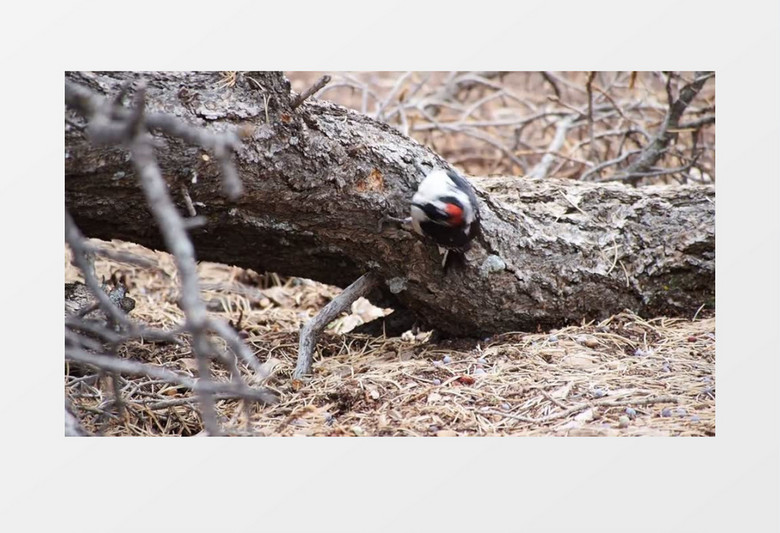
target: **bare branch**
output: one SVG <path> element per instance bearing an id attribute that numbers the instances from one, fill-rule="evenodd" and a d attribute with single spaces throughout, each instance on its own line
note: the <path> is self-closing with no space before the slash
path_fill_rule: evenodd
<path id="1" fill-rule="evenodd" d="M 563 146 L 566 137 L 566 133 L 573 123 L 575 119 L 575 115 L 570 115 L 560 120 L 557 124 L 554 137 L 541 161 L 525 176 L 529 178 L 546 178 L 552 164 L 555 159 L 554 153 L 558 151 Z"/>
<path id="2" fill-rule="evenodd" d="M 670 84 L 672 78 L 670 74 L 666 84 L 669 101 L 669 108 L 663 123 L 653 139 L 645 148 L 639 157 L 618 177 L 613 178 L 631 182 L 641 177 L 646 176 L 648 171 L 660 158 L 667 146 L 678 134 L 674 131 L 678 128 L 680 118 L 693 99 L 697 95 L 704 85 L 715 73 L 709 72 L 697 72 L 693 81 L 683 86 L 676 101 L 673 97 Z"/>
<path id="3" fill-rule="evenodd" d="M 293 99 L 291 105 L 291 109 L 295 109 L 300 106 L 303 102 L 322 89 L 326 85 L 331 81 L 331 76 L 327 75 L 324 75 L 311 86 L 302 93 Z"/>
<path id="4" fill-rule="evenodd" d="M 345 289 L 325 307 L 301 329 L 300 336 L 298 359 L 294 374 L 295 379 L 300 379 L 311 373 L 313 354 L 318 336 L 327 325 L 338 317 L 340 313 L 348 309 L 355 300 L 367 294 L 379 283 L 380 279 L 375 273 L 369 271 Z"/>
<path id="5" fill-rule="evenodd" d="M 83 245 L 84 252 L 109 259 L 116 262 L 123 263 L 149 269 L 159 269 L 157 262 L 130 252 L 115 250 L 111 248 L 94 244 L 84 240 Z"/>
<path id="6" fill-rule="evenodd" d="M 190 217 L 193 218 L 198 216 L 191 198 L 187 187 L 182 183 L 180 187 L 180 192 L 184 201 L 187 211 Z"/>
<path id="7" fill-rule="evenodd" d="M 265 389 L 259 388 L 244 388 L 238 389 L 232 384 L 207 381 L 202 378 L 196 380 L 162 367 L 122 358 L 105 355 L 98 355 L 76 347 L 67 347 L 65 353 L 66 359 L 124 375 L 145 377 L 160 380 L 166 383 L 184 387 L 198 393 L 205 392 L 211 394 L 227 394 L 253 401 L 269 404 L 278 402 L 276 396 Z"/>
<path id="8" fill-rule="evenodd" d="M 85 246 L 84 245 L 85 239 L 76 225 L 67 209 L 65 211 L 65 238 L 70 247 L 73 252 L 73 260 L 84 276 L 85 282 L 95 297 L 102 311 L 115 323 L 130 327 L 130 323 L 124 312 L 115 304 L 103 290 L 101 284 L 97 279 L 91 262 L 87 259 Z"/>
<path id="9" fill-rule="evenodd" d="M 592 84 L 596 73 L 595 71 L 591 71 L 588 75 L 586 86 L 587 97 L 588 101 L 587 113 L 588 129 L 588 133 L 590 141 L 589 146 L 589 159 L 595 163 L 596 159 L 596 154 L 594 130 L 593 117 L 593 101 Z"/>
<path id="10" fill-rule="evenodd" d="M 186 327 L 193 337 L 193 348 L 198 364 L 200 378 L 208 382 L 211 378 L 209 360 L 212 349 L 206 335 L 207 316 L 205 306 L 200 299 L 194 249 L 178 212 L 167 192 L 167 187 L 158 167 L 150 138 L 140 135 L 133 140 L 130 147 L 133 162 L 148 203 L 168 249 L 174 257 L 179 275 L 182 289 L 180 304 L 186 315 Z M 206 390 L 200 391 L 205 428 L 211 435 L 220 434 L 213 399 Z"/>
<path id="11" fill-rule="evenodd" d="M 616 165 L 624 161 L 633 155 L 635 155 L 641 152 L 638 148 L 637 150 L 629 151 L 613 159 L 598 164 L 582 174 L 580 178 L 581 181 L 589 181 L 591 176 L 610 166 Z"/>
<path id="12" fill-rule="evenodd" d="M 686 130 L 695 130 L 714 123 L 716 118 L 714 114 L 710 114 L 701 117 L 678 125 L 675 132 L 678 132 Z"/>
<path id="13" fill-rule="evenodd" d="M 595 180 L 600 183 L 605 182 L 621 181 L 628 182 L 634 182 L 642 178 L 676 174 L 690 170 L 695 164 L 698 158 L 698 154 L 690 162 L 683 166 L 673 168 L 653 169 L 642 172 L 621 173 L 605 178 Z"/>
<path id="14" fill-rule="evenodd" d="M 413 73 L 409 71 L 399 77 L 396 81 L 393 87 L 384 100 L 381 101 L 379 107 L 375 113 L 375 117 L 380 120 L 384 120 L 383 112 L 385 108 L 389 105 L 390 101 L 394 98 L 407 78 Z"/>
<path id="15" fill-rule="evenodd" d="M 561 98 L 561 94 L 560 90 L 556 81 L 549 72 L 541 72 L 543 79 L 551 86 L 556 97 L 560 99 Z"/>
<path id="16" fill-rule="evenodd" d="M 202 136 L 200 130 L 182 124 L 165 116 L 145 117 L 144 110 L 145 89 L 143 85 L 137 88 L 132 109 L 118 108 L 111 110 L 111 117 L 120 117 L 112 123 L 101 110 L 105 108 L 104 101 L 74 84 L 66 83 L 66 101 L 82 112 L 90 115 L 91 133 L 104 142 L 109 141 L 128 145 L 134 165 L 149 206 L 162 234 L 166 246 L 174 257 L 182 287 L 180 304 L 186 315 L 185 329 L 193 336 L 193 351 L 196 356 L 200 378 L 207 383 L 211 380 L 210 358 L 215 354 L 215 349 L 207 335 L 208 326 L 213 326 L 228 342 L 232 350 L 256 370 L 260 367 L 238 337 L 237 333 L 208 318 L 205 306 L 200 298 L 194 249 L 187 233 L 187 227 L 169 196 L 153 150 L 153 142 L 145 130 L 153 123 L 169 134 L 212 143 L 216 157 L 225 159 L 229 157 L 224 140 L 216 141 L 214 136 Z M 216 415 L 213 398 L 208 388 L 201 387 L 198 392 L 202 406 L 204 424 L 209 434 L 219 434 L 220 430 Z M 66 218 L 66 229 L 70 229 L 70 245 L 78 249 L 79 241 L 74 224 Z M 229 364 L 234 379 L 239 376 L 233 360 Z M 225 184 L 235 195 L 236 189 L 230 186 L 231 178 L 226 176 Z M 106 295 L 96 294 L 101 303 Z M 93 275 L 92 284 L 96 283 Z"/>

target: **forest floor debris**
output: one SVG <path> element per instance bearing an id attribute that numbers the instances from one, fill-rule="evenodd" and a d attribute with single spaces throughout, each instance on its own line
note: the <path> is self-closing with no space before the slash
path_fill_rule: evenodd
<path id="1" fill-rule="evenodd" d="M 353 327 L 386 313 L 359 299 L 350 313 L 333 322 L 318 344 L 313 377 L 304 383 L 292 380 L 297 355 L 299 327 L 338 293 L 339 289 L 303 279 L 282 277 L 213 263 L 199 264 L 202 293 L 210 312 L 239 324 L 243 336 L 271 376 L 262 384 L 253 379 L 251 370 L 242 365 L 245 378 L 252 385 L 264 385 L 280 395 L 279 404 L 253 405 L 248 426 L 241 400 L 218 400 L 217 411 L 227 434 L 265 436 L 496 436 L 508 435 L 601 436 L 711 436 L 715 434 L 715 318 L 705 310 L 694 320 L 674 318 L 643 319 L 626 312 L 600 322 L 568 327 L 548 332 L 513 332 L 482 339 L 431 341 L 427 332 L 410 332 L 398 337 L 373 337 L 348 333 Z M 65 393 L 86 431 L 104 435 L 196 435 L 203 431 L 196 398 L 191 391 L 147 378 L 120 377 L 122 416 L 117 415 L 110 376 L 73 368 L 66 362 Z M 149 259 L 155 266 L 148 269 L 99 257 L 94 263 L 98 276 L 124 275 L 136 304 L 129 317 L 150 327 L 173 329 L 182 321 L 174 263 L 170 255 L 115 240 L 101 245 Z M 188 346 L 134 341 L 120 346 L 119 356 L 155 364 L 197 378 L 197 364 Z M 65 282 L 81 280 L 66 249 Z M 213 365 L 214 380 L 230 382 L 227 369 Z"/>

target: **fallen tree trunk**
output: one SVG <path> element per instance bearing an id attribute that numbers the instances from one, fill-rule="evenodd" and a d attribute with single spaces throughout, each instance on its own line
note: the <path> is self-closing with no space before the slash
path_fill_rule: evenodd
<path id="1" fill-rule="evenodd" d="M 245 193 L 233 202 L 221 193 L 220 167 L 213 155 L 174 139 L 158 136 L 157 158 L 182 213 L 195 212 L 207 222 L 190 232 L 199 259 L 304 277 L 344 287 L 371 269 L 384 281 L 383 294 L 427 324 L 451 335 L 479 335 L 511 330 L 531 330 L 604 317 L 629 308 L 642 316 L 692 315 L 704 305 L 714 309 L 714 186 L 695 186 L 631 188 L 620 184 L 596 185 L 568 181 L 495 178 L 474 180 L 481 203 L 483 234 L 475 242 L 465 267 L 443 274 L 436 247 L 397 227 L 378 228 L 384 215 L 406 216 L 409 201 L 421 177 L 418 167 L 447 166 L 437 155 L 383 123 L 325 101 L 307 101 L 293 109 L 289 85 L 279 72 L 241 73 L 232 87 L 220 82 L 218 73 L 68 73 L 65 78 L 111 99 L 125 80 L 147 80 L 147 113 L 167 113 L 220 132 L 235 127 L 244 140 L 235 160 Z M 93 146 L 79 126 L 66 130 L 65 201 L 78 226 L 88 236 L 132 241 L 156 249 L 164 248 L 159 230 L 150 223 L 150 215 L 125 149 Z"/>

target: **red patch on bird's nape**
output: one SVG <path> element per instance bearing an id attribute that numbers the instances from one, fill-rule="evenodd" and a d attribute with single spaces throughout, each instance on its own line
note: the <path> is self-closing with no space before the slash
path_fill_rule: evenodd
<path id="1" fill-rule="evenodd" d="M 457 226 L 462 225 L 463 221 L 463 211 L 461 207 L 455 204 L 447 203 L 445 206 L 445 210 L 449 216 L 449 221 L 450 225 Z"/>

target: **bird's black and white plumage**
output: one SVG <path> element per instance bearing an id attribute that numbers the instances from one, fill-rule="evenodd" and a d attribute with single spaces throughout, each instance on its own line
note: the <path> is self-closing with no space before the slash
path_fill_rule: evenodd
<path id="1" fill-rule="evenodd" d="M 479 233 L 479 214 L 476 196 L 472 187 L 467 180 L 452 170 L 434 169 L 422 181 L 412 199 L 411 214 L 411 223 L 415 232 L 432 240 L 441 248 L 448 251 L 465 252 L 470 248 L 470 242 Z M 446 267 L 447 256 L 446 251 L 443 263 Z"/>

